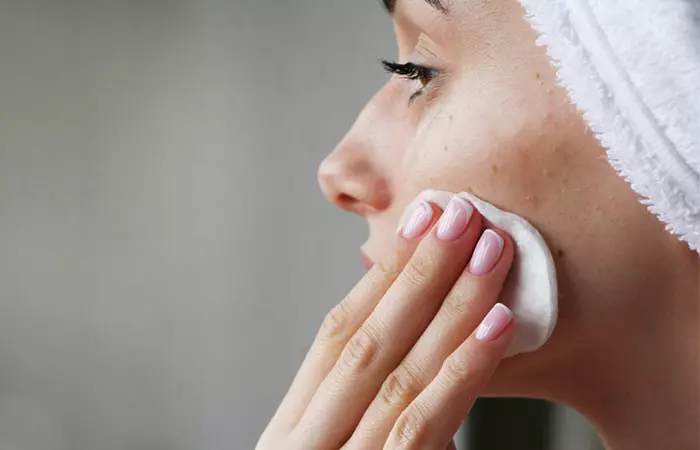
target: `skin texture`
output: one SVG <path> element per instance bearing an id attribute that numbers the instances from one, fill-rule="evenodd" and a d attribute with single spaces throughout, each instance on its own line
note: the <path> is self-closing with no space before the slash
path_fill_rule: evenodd
<path id="1" fill-rule="evenodd" d="M 638 198 L 607 162 L 605 153 L 562 88 L 556 85 L 556 74 L 517 2 L 508 0 L 456 0 L 448 3 L 449 14 L 440 14 L 422 0 L 399 0 L 393 15 L 401 63 L 409 61 L 436 69 L 441 72 L 409 106 L 408 98 L 423 84 L 394 76 L 371 99 L 346 136 L 320 166 L 319 179 L 323 191 L 333 204 L 366 218 L 371 236 L 362 249 L 373 261 L 390 261 L 396 253 L 396 226 L 405 206 L 424 189 L 471 192 L 503 209 L 524 216 L 540 230 L 555 255 L 561 299 L 559 324 L 550 342 L 540 351 L 504 361 L 489 384 L 486 394 L 537 397 L 568 403 L 586 415 L 596 426 L 610 449 L 697 448 L 700 392 L 698 313 L 700 274 L 698 255 L 665 231 L 663 225 L 641 205 Z"/>

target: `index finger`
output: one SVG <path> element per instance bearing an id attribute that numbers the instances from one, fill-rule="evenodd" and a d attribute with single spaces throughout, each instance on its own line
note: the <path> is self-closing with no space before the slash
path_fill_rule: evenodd
<path id="1" fill-rule="evenodd" d="M 296 425 L 317 389 L 332 369 L 349 340 L 368 318 L 379 302 L 397 278 L 414 253 L 423 236 L 433 227 L 441 215 L 443 210 L 433 204 L 427 204 L 430 208 L 424 220 L 425 231 L 408 239 L 397 236 L 397 251 L 390 262 L 376 263 L 344 299 L 328 313 L 305 359 L 290 388 L 273 419 L 271 426 L 289 428 Z"/>

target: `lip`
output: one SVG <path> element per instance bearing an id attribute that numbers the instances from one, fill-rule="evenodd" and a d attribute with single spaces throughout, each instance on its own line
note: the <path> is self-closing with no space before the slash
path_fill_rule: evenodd
<path id="1" fill-rule="evenodd" d="M 373 264 L 375 264 L 373 260 L 367 256 L 367 255 L 362 249 L 360 252 L 360 258 L 362 263 L 368 271 L 369 270 L 375 265 Z"/>

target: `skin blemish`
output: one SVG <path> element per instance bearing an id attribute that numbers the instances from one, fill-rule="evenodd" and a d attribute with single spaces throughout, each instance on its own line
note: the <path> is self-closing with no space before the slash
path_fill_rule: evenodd
<path id="1" fill-rule="evenodd" d="M 559 249 L 557 252 L 558 259 L 559 257 L 560 259 L 564 257 L 565 255 L 565 254 L 564 250 Z"/>
<path id="2" fill-rule="evenodd" d="M 448 151 L 448 146 L 444 146 L 444 147 L 443 151 L 446 152 Z"/>
<path id="3" fill-rule="evenodd" d="M 540 205 L 539 198 L 534 194 L 529 194 L 525 197 L 525 201 L 530 204 L 531 204 L 534 209 L 538 209 Z"/>
<path id="4" fill-rule="evenodd" d="M 493 164 L 491 168 L 493 173 L 498 173 L 499 169 L 498 165 L 494 164 Z"/>
<path id="5" fill-rule="evenodd" d="M 537 79 L 540 79 L 541 78 L 541 74 L 539 73 L 537 73 L 536 76 Z"/>

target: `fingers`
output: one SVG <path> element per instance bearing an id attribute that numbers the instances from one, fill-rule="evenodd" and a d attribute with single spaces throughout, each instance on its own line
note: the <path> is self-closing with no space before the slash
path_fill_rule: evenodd
<path id="1" fill-rule="evenodd" d="M 397 277 L 416 249 L 421 239 L 434 225 L 442 213 L 441 208 L 427 203 L 428 209 L 422 211 L 424 215 L 410 226 L 411 238 L 397 239 L 397 251 L 393 261 L 375 264 L 346 297 L 328 313 L 307 355 L 288 392 L 277 411 L 268 428 L 278 430 L 289 430 L 297 424 L 315 392 L 337 361 L 340 354 L 350 339 L 366 320 Z"/>
<path id="2" fill-rule="evenodd" d="M 295 432 L 311 440 L 304 443 L 310 448 L 338 448 L 348 439 L 387 376 L 400 362 L 427 327 L 455 282 L 463 271 L 481 232 L 482 218 L 469 203 L 458 197 L 446 209 L 439 222 L 421 242 L 411 258 L 372 313 L 348 342 L 335 365 L 314 395 Z"/>
<path id="3" fill-rule="evenodd" d="M 384 449 L 442 449 L 447 447 L 479 395 L 482 391 L 503 357 L 514 334 L 513 316 L 509 309 L 498 303 L 484 319 L 475 332 L 452 354 L 446 359 L 438 374 L 431 382 L 401 414 L 394 425 L 385 445 Z"/>
<path id="4" fill-rule="evenodd" d="M 438 373 L 444 360 L 458 348 L 476 328 L 480 321 L 495 304 L 499 296 L 513 259 L 514 253 L 513 243 L 505 233 L 486 230 L 480 239 L 468 268 L 461 275 L 441 306 L 439 311 L 422 336 L 397 368 L 389 375 L 366 412 L 350 440 L 350 448 L 366 448 L 373 442 L 385 442 L 399 416 Z"/>

